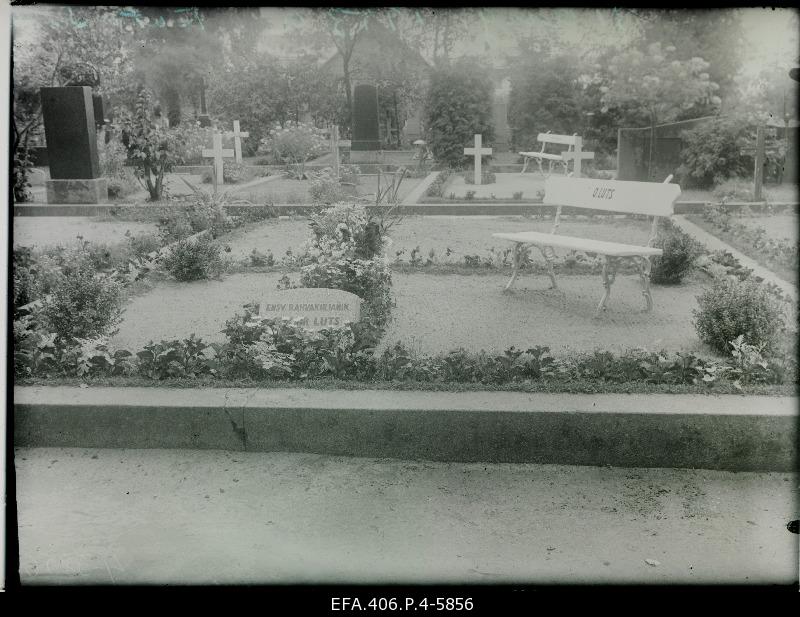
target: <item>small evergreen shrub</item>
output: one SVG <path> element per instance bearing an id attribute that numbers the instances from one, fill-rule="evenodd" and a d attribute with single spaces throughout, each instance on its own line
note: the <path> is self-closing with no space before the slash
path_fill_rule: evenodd
<path id="1" fill-rule="evenodd" d="M 109 277 L 98 275 L 88 254 L 74 254 L 74 261 L 64 266 L 57 281 L 49 294 L 42 299 L 41 320 L 44 328 L 65 340 L 76 338 L 93 338 L 112 334 L 115 326 L 121 321 L 123 296 L 121 284 Z"/>
<path id="2" fill-rule="evenodd" d="M 209 234 L 204 234 L 193 241 L 188 239 L 180 240 L 162 259 L 164 268 L 179 281 L 183 282 L 206 279 L 219 275 L 223 270 L 223 264 L 220 246 L 213 240 Z"/>
<path id="3" fill-rule="evenodd" d="M 329 205 L 343 200 L 347 198 L 348 194 L 346 190 L 336 178 L 330 168 L 325 169 L 312 175 L 312 179 L 309 187 L 308 192 L 313 204 L 318 205 Z"/>
<path id="4" fill-rule="evenodd" d="M 730 342 L 742 336 L 745 343 L 758 347 L 767 353 L 775 350 L 778 345 L 780 335 L 784 328 L 783 310 L 779 301 L 760 283 L 751 278 L 740 281 L 730 277 L 725 277 L 715 281 L 712 287 L 697 297 L 699 308 L 693 311 L 695 320 L 694 324 L 701 340 L 720 353 L 731 354 Z"/>
<path id="5" fill-rule="evenodd" d="M 679 284 L 693 267 L 696 259 L 702 254 L 703 248 L 699 243 L 667 219 L 660 228 L 654 246 L 663 250 L 663 255 L 652 258 L 651 279 L 653 283 L 666 285 Z"/>
<path id="6" fill-rule="evenodd" d="M 451 172 L 448 170 L 444 170 L 439 173 L 437 177 L 429 186 L 425 194 L 430 197 L 442 197 L 445 185 L 450 176 Z"/>
<path id="7" fill-rule="evenodd" d="M 238 163 L 234 161 L 224 161 L 223 166 L 223 177 L 225 183 L 237 183 L 245 181 L 248 179 L 250 174 L 247 166 L 243 163 Z"/>

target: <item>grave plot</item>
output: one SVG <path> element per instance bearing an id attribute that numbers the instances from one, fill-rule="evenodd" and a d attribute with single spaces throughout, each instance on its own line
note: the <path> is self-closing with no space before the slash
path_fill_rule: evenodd
<path id="1" fill-rule="evenodd" d="M 512 346 L 522 350 L 545 344 L 556 353 L 587 352 L 599 349 L 618 352 L 639 347 L 653 351 L 661 349 L 709 353 L 698 339 L 692 323 L 692 309 L 696 307 L 695 297 L 706 282 L 701 276 L 681 286 L 654 288 L 653 293 L 655 307 L 652 313 L 642 313 L 643 303 L 638 277 L 619 275 L 613 289 L 607 313 L 598 319 L 592 318 L 603 289 L 599 276 L 564 276 L 559 279 L 560 290 L 548 290 L 549 281 L 545 275 L 522 275 L 512 295 L 502 293 L 508 277 L 504 275 L 469 276 L 457 275 L 427 276 L 423 274 L 394 274 L 393 285 L 397 305 L 383 341 L 384 347 L 401 340 L 423 354 L 434 354 L 462 347 L 473 352 L 483 350 L 500 353 Z"/>
<path id="2" fill-rule="evenodd" d="M 422 260 L 427 259 L 432 250 L 436 263 L 456 263 L 468 256 L 489 257 L 510 247 L 509 243 L 491 237 L 490 229 L 494 232 L 549 231 L 552 226 L 552 217 L 492 216 L 426 216 L 413 215 L 404 217 L 387 232 L 391 242 L 385 249 L 390 261 L 408 262 L 414 250 Z M 233 259 L 246 258 L 254 249 L 263 253 L 270 251 L 279 260 L 289 248 L 296 254 L 308 235 L 308 221 L 304 216 L 266 221 L 246 230 L 235 231 L 224 239 Z M 563 234 L 595 238 L 599 240 L 644 243 L 648 240 L 649 226 L 647 221 L 621 217 L 562 216 L 560 229 Z M 531 255 L 531 259 L 539 259 L 540 255 L 535 250 Z"/>
<path id="3" fill-rule="evenodd" d="M 798 267 L 798 222 L 796 213 L 784 213 L 771 215 L 754 213 L 741 214 L 707 210 L 700 214 L 688 214 L 687 218 L 706 231 L 757 262 L 787 282 L 794 284 L 796 280 Z"/>
<path id="4" fill-rule="evenodd" d="M 462 200 L 467 199 L 468 192 L 474 194 L 470 199 L 515 199 L 523 201 L 540 201 L 544 186 L 545 179 L 539 173 L 527 172 L 525 174 L 513 173 L 495 173 L 496 182 L 478 185 L 468 183 L 463 175 L 454 175 L 443 189 L 443 196 L 450 198 Z"/>
<path id="5" fill-rule="evenodd" d="M 88 217 L 15 217 L 13 223 L 13 247 L 25 246 L 40 248 L 70 245 L 76 241 L 78 236 L 94 244 L 112 244 L 125 241 L 127 232 L 134 235 L 158 233 L 155 223 L 123 221 L 115 222 Z"/>

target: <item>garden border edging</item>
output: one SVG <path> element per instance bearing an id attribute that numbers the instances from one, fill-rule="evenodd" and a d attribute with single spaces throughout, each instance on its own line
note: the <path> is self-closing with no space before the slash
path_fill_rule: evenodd
<path id="1" fill-rule="evenodd" d="M 506 392 L 406 392 L 239 388 L 235 389 L 111 388 L 17 386 L 14 390 L 15 447 L 174 448 L 306 452 L 330 455 L 468 462 L 489 462 L 719 469 L 733 471 L 793 471 L 796 465 L 797 397 L 748 396 L 535 394 Z"/>

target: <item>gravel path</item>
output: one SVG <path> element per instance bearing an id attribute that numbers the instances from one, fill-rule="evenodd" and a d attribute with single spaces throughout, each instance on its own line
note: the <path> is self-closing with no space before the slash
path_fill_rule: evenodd
<path id="1" fill-rule="evenodd" d="M 79 235 L 93 243 L 102 243 L 113 244 L 124 240 L 126 231 L 130 231 L 134 235 L 145 233 L 157 233 L 156 224 L 135 222 L 101 222 L 89 217 L 13 217 L 13 246 L 34 246 L 41 248 L 48 246 L 67 245 L 73 243 Z"/>
<path id="2" fill-rule="evenodd" d="M 789 583 L 797 578 L 797 537 L 787 531 L 786 522 L 796 518 L 797 474 L 476 463 L 450 463 L 322 456 L 314 454 L 172 450 L 21 448 L 15 450 L 20 573 L 23 584 L 128 584 L 467 583 L 471 584 L 532 582 L 549 583 Z"/>
<path id="3" fill-rule="evenodd" d="M 492 237 L 492 233 L 530 231 L 550 231 L 553 219 L 540 219 L 517 216 L 407 216 L 387 232 L 393 243 L 388 249 L 390 258 L 394 260 L 397 252 L 406 249 L 400 260 L 407 261 L 411 250 L 418 246 L 424 259 L 433 248 L 439 261 L 460 261 L 464 255 L 486 255 L 491 248 L 502 251 L 512 244 Z M 231 249 L 231 256 L 236 259 L 244 258 L 255 249 L 265 253 L 268 249 L 279 259 L 290 248 L 296 253 L 310 233 L 306 217 L 299 217 L 294 219 L 285 218 L 268 221 L 250 230 L 235 232 L 225 237 L 224 241 Z M 559 233 L 616 242 L 646 243 L 649 233 L 649 222 L 623 218 L 591 219 L 571 216 L 562 218 Z M 449 247 L 453 252 L 449 258 L 445 254 Z M 533 251 L 532 257 L 537 258 L 539 252 Z"/>
<path id="4" fill-rule="evenodd" d="M 615 351 L 636 347 L 709 352 L 698 339 L 692 324 L 692 309 L 696 307 L 695 296 L 702 291 L 702 278 L 674 287 L 653 287 L 654 311 L 646 314 L 637 276 L 619 275 L 613 286 L 606 314 L 595 320 L 593 315 L 603 291 L 600 276 L 563 276 L 558 279 L 560 291 L 546 290 L 550 283 L 546 276 L 522 275 L 518 280 L 513 294 L 501 293 L 509 277 L 502 275 L 469 276 L 455 275 L 394 275 L 393 281 L 397 305 L 383 343 L 387 345 L 399 340 L 407 343 L 422 353 L 435 353 L 462 347 L 472 351 L 484 350 L 501 352 L 511 346 L 524 349 L 538 345 L 548 345 L 556 353 L 601 349 Z"/>

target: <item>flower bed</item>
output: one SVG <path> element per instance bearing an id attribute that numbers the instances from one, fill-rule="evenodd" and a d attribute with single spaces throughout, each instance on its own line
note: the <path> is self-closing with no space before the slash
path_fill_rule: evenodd
<path id="1" fill-rule="evenodd" d="M 689 215 L 688 218 L 698 225 L 744 253 L 788 282 L 795 283 L 798 267 L 798 243 L 786 237 L 773 237 L 764 227 L 753 225 L 754 218 L 734 216 L 725 210 L 724 206 L 708 207 L 699 215 Z M 784 231 L 788 235 L 792 230 L 788 229 Z"/>

